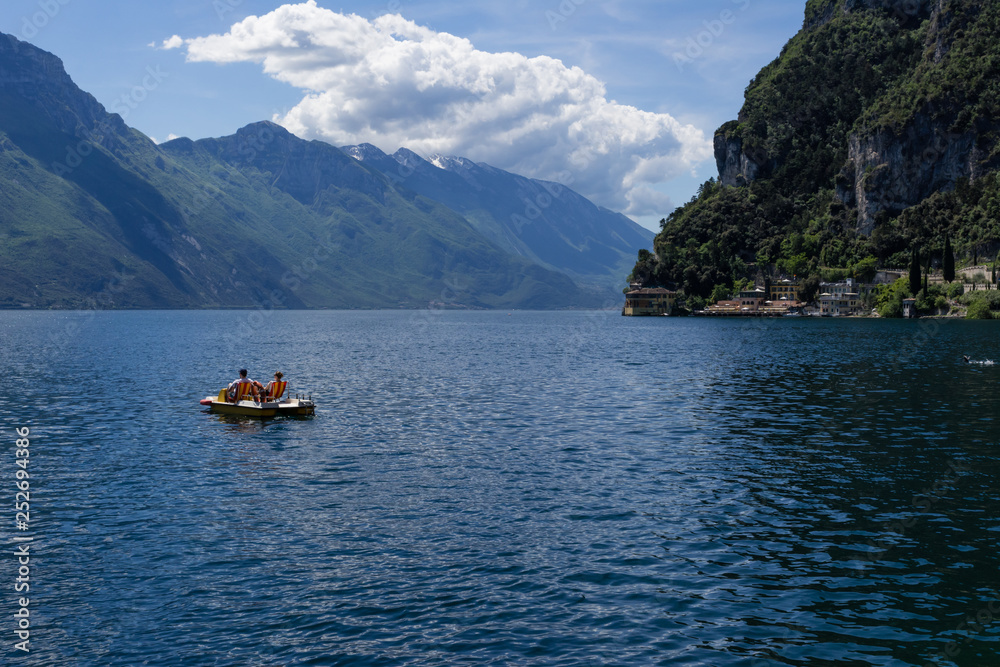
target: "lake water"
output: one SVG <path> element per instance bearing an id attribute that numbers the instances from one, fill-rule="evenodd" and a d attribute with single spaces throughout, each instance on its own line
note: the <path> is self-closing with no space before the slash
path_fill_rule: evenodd
<path id="1" fill-rule="evenodd" d="M 1000 665 L 1000 365 L 965 364 L 961 355 L 1000 361 L 997 323 L 812 320 L 747 321 L 621 317 L 608 312 L 286 312 L 266 316 L 236 312 L 0 312 L 0 347 L 7 376 L 0 387 L 0 498 L 9 511 L 0 526 L 3 662 L 30 665 L 444 665 Z M 315 418 L 241 422 L 205 413 L 197 401 L 232 380 L 241 366 L 263 382 L 279 368 L 295 392 L 309 392 L 319 405 Z M 30 536 L 30 655 L 16 650 L 15 544 Z M 14 525 L 15 427 L 30 427 L 30 528 L 20 533 Z"/>

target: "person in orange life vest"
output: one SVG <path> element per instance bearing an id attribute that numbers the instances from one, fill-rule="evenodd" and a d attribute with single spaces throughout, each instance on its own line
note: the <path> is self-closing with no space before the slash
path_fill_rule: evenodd
<path id="1" fill-rule="evenodd" d="M 239 385 L 250 384 L 251 386 L 250 392 L 256 401 L 259 397 L 259 390 L 264 387 L 259 383 L 248 378 L 246 369 L 239 370 L 239 377 L 228 386 L 228 395 L 234 402 L 238 394 L 238 389 Z"/>
<path id="2" fill-rule="evenodd" d="M 268 383 L 268 384 L 264 389 L 266 398 L 269 400 L 278 400 L 284 392 L 287 382 L 282 381 L 283 375 L 281 371 L 277 371 L 274 375 L 274 380 Z"/>

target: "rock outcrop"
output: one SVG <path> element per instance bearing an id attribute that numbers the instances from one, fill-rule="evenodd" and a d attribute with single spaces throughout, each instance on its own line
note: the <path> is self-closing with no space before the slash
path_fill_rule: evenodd
<path id="1" fill-rule="evenodd" d="M 980 100 L 954 92 L 933 103 L 925 103 L 922 109 L 901 123 L 863 123 L 849 138 L 848 159 L 838 183 L 837 196 L 846 206 L 857 208 L 857 232 L 871 235 L 881 212 L 893 217 L 937 192 L 953 190 L 960 179 L 978 179 L 1000 165 L 992 150 L 1000 133 L 1000 118 L 983 116 L 970 123 L 965 119 Z M 884 4 L 907 16 L 927 17 L 927 44 L 930 61 L 937 65 L 945 58 L 957 36 L 964 37 L 963 32 L 950 29 L 957 15 L 945 0 L 913 0 L 901 3 L 853 0 L 853 4 Z"/>
<path id="2" fill-rule="evenodd" d="M 725 186 L 742 186 L 756 179 L 760 171 L 761 166 L 745 152 L 742 138 L 734 136 L 733 132 L 736 128 L 738 121 L 733 121 L 722 126 L 716 133 L 714 137 L 714 150 L 719 176 L 719 182 Z"/>
<path id="3" fill-rule="evenodd" d="M 953 189 L 961 178 L 977 179 L 996 167 L 989 159 L 989 155 L 978 144 L 978 134 L 949 132 L 948 125 L 933 121 L 923 113 L 909 123 L 898 133 L 885 129 L 863 134 L 851 134 L 848 162 L 842 173 L 847 177 L 838 183 L 837 196 L 846 206 L 857 208 L 857 232 L 869 236 L 874 229 L 879 214 L 884 212 L 893 217 L 936 192 Z"/>
<path id="4" fill-rule="evenodd" d="M 753 276 L 754 269 L 818 278 L 830 267 L 851 272 L 859 263 L 905 266 L 918 246 L 924 259 L 942 253 L 946 237 L 958 256 L 973 259 L 995 255 L 1000 244 L 1000 61 L 1000 3 L 957 0 L 807 0 L 803 27 L 783 48 L 780 55 L 760 71 L 748 85 L 738 119 L 722 125 L 713 138 L 719 178 L 703 184 L 691 201 L 669 214 L 654 242 L 655 256 L 637 261 L 632 275 L 705 298 Z"/>

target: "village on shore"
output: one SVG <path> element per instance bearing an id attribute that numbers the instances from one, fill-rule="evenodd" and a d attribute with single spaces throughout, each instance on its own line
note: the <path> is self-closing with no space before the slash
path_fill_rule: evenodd
<path id="1" fill-rule="evenodd" d="M 818 293 L 812 301 L 805 301 L 805 281 L 794 277 L 763 281 L 762 285 L 749 286 L 698 310 L 679 307 L 679 293 L 669 289 L 644 287 L 633 283 L 625 294 L 625 304 L 621 314 L 627 316 L 674 316 L 687 315 L 706 317 L 880 317 L 874 305 L 876 292 L 883 286 L 889 286 L 907 276 L 907 269 L 886 269 L 877 271 L 872 282 L 862 282 L 849 278 L 836 282 L 820 282 Z M 989 277 L 989 266 L 973 266 L 956 270 L 956 286 L 961 285 L 960 293 L 999 288 Z M 902 318 L 918 318 L 917 298 L 902 298 Z M 926 277 L 931 285 L 943 283 L 943 277 L 940 273 Z M 941 315 L 962 316 L 959 311 L 945 308 Z"/>

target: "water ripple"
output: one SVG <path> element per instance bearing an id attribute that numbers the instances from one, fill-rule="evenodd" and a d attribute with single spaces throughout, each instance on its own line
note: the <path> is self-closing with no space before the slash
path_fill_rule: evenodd
<path id="1" fill-rule="evenodd" d="M 635 665 L 949 665 L 945 647 L 961 638 L 958 665 L 998 664 L 1000 597 L 997 587 L 997 449 L 995 367 L 961 365 L 961 355 L 989 350 L 993 330 L 960 322 L 944 324 L 916 356 L 906 350 L 919 325 L 902 322 L 641 320 L 602 313 L 283 313 L 267 323 L 276 334 L 249 337 L 237 352 L 222 343 L 244 313 L 0 313 L 0 346 L 7 354 L 13 381 L 3 388 L 4 422 L 32 426 L 32 528 L 38 538 L 31 664 Z M 197 399 L 228 382 L 240 366 L 262 379 L 281 368 L 295 391 L 310 392 L 321 406 L 314 419 L 259 421 L 216 417 L 199 410 Z M 977 630 L 957 630 L 963 618 L 978 616 Z M 57 345 L 32 345 L 55 330 Z"/>

